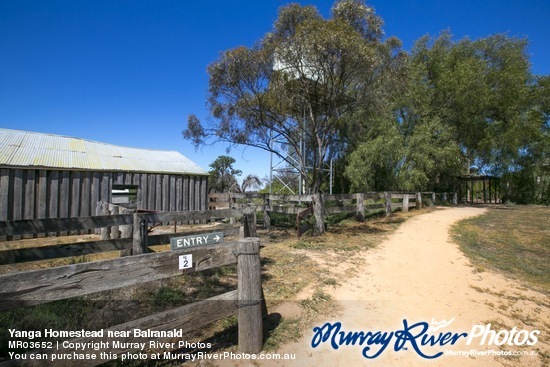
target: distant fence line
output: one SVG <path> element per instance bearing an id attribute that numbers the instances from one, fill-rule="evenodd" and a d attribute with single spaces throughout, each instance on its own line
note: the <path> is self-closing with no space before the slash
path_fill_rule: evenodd
<path id="1" fill-rule="evenodd" d="M 392 211 L 399 209 L 406 213 L 412 207 L 419 208 L 424 205 L 450 204 L 454 205 L 458 204 L 458 196 L 456 192 L 451 193 L 419 192 L 368 192 L 363 193 L 332 195 L 322 195 L 325 206 L 324 211 L 326 215 L 342 213 L 355 213 L 357 220 L 363 220 L 369 212 L 375 211 L 382 212 L 387 216 L 391 215 Z M 209 194 L 208 204 L 210 209 L 220 209 L 239 208 L 251 206 L 256 206 L 256 210 L 263 213 L 264 228 L 269 228 L 271 223 L 271 212 L 296 216 L 296 230 L 299 237 L 307 228 L 301 224 L 304 219 L 311 215 L 312 195 L 282 195 L 260 194 L 224 193 Z"/>

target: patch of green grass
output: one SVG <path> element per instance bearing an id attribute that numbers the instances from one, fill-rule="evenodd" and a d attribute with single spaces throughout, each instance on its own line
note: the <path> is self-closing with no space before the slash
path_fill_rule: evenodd
<path id="1" fill-rule="evenodd" d="M 541 290 L 546 293 L 550 293 L 550 208 L 534 206 L 515 206 L 513 207 L 502 207 L 490 209 L 485 215 L 461 221 L 453 227 L 451 232 L 454 239 L 460 246 L 462 250 L 472 261 L 476 267 L 495 269 L 509 276 L 525 282 L 530 286 Z"/>
<path id="2" fill-rule="evenodd" d="M 272 352 L 277 350 L 281 345 L 291 341 L 298 341 L 302 334 L 300 319 L 298 318 L 282 318 L 278 324 L 273 330 L 269 332 L 266 339 L 264 343 L 263 350 L 267 352 Z"/>

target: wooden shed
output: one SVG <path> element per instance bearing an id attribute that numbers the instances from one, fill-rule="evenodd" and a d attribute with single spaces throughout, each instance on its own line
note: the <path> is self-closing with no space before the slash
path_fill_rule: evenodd
<path id="1" fill-rule="evenodd" d="M 168 211 L 207 210 L 208 173 L 178 152 L 141 149 L 119 146 L 76 138 L 49 134 L 5 129 L 0 129 L 0 221 L 13 220 L 94 216 L 98 202 L 124 202 L 138 209 Z"/>

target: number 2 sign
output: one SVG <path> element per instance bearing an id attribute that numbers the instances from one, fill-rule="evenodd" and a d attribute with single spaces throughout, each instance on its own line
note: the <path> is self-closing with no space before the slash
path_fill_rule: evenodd
<path id="1" fill-rule="evenodd" d="M 183 255 L 179 256 L 179 269 L 185 269 L 192 268 L 192 254 L 187 254 L 189 255 Z"/>

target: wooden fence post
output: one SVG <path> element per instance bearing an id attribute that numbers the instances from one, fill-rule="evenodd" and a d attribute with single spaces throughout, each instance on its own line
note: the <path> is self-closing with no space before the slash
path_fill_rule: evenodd
<path id="1" fill-rule="evenodd" d="M 384 192 L 385 200 L 385 216 L 388 217 L 391 215 L 391 194 L 388 192 Z"/>
<path id="2" fill-rule="evenodd" d="M 244 209 L 244 214 L 241 220 L 241 225 L 239 233 L 239 238 L 242 239 L 248 237 L 256 237 L 256 214 L 255 209 L 248 207 Z"/>
<path id="3" fill-rule="evenodd" d="M 132 225 L 122 225 L 124 226 L 120 226 L 121 236 L 121 238 L 131 238 L 133 233 Z M 122 210 L 121 214 L 133 214 L 134 212 L 133 210 L 125 208 L 122 207 Z"/>
<path id="4" fill-rule="evenodd" d="M 356 196 L 357 207 L 356 212 L 356 219 L 361 222 L 365 220 L 364 207 L 364 194 L 362 193 L 357 193 Z"/>
<path id="5" fill-rule="evenodd" d="M 418 192 L 416 194 L 416 207 L 417 209 L 421 209 L 422 205 L 422 199 L 421 194 L 422 193 Z"/>
<path id="6" fill-rule="evenodd" d="M 447 199 L 447 194 L 446 192 L 444 193 L 443 194 L 442 201 L 444 205 L 446 203 L 448 198 Z"/>
<path id="7" fill-rule="evenodd" d="M 435 206 L 436 204 L 436 193 L 434 192 L 432 192 L 431 195 L 432 204 L 430 205 Z"/>
<path id="8" fill-rule="evenodd" d="M 402 211 L 404 212 L 408 212 L 409 206 L 409 194 L 405 193 L 404 195 L 403 193 L 403 206 Z"/>
<path id="9" fill-rule="evenodd" d="M 264 224 L 264 228 L 266 229 L 270 229 L 271 224 L 270 217 L 270 209 L 271 211 L 270 204 L 270 200 L 268 194 L 264 194 L 263 197 L 263 208 Z"/>
<path id="10" fill-rule="evenodd" d="M 133 240 L 132 255 L 144 254 L 148 252 L 148 233 L 147 216 L 142 214 L 135 213 L 133 216 Z"/>
<path id="11" fill-rule="evenodd" d="M 101 239 L 104 240 L 108 240 L 109 238 L 110 227 L 104 227 L 102 228 L 101 229 Z M 102 202 L 101 205 L 101 215 L 109 215 L 109 204 L 105 202 Z"/>
<path id="12" fill-rule="evenodd" d="M 252 354 L 258 353 L 262 350 L 263 344 L 262 303 L 261 269 L 259 252 L 260 248 L 260 243 L 259 238 L 248 238 L 245 240 L 239 240 L 238 245 L 238 261 L 237 265 L 238 277 L 238 348 L 240 352 Z"/>
<path id="13" fill-rule="evenodd" d="M 110 234 L 110 238 L 112 239 L 116 239 L 120 238 L 120 235 L 119 226 L 112 226 L 111 229 Z M 111 215 L 118 215 L 119 213 L 119 206 L 115 205 L 109 204 Z"/>
<path id="14" fill-rule="evenodd" d="M 453 195 L 452 203 L 455 205 L 458 205 L 458 196 L 457 192 L 454 192 Z"/>

